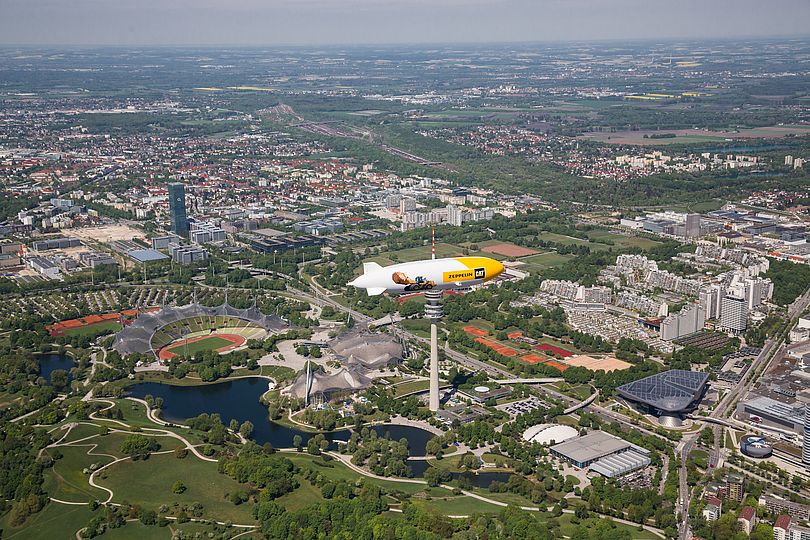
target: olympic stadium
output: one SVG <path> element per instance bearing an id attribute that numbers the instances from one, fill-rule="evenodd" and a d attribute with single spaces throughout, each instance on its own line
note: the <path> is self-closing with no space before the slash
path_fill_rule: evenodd
<path id="1" fill-rule="evenodd" d="M 113 341 L 113 349 L 124 356 L 135 353 L 152 354 L 158 359 L 167 360 L 180 355 L 189 355 L 199 351 L 212 350 L 222 352 L 244 346 L 248 339 L 263 339 L 270 334 L 283 331 L 290 326 L 278 316 L 268 316 L 260 312 L 255 304 L 246 310 L 232 307 L 227 301 L 216 307 L 206 307 L 195 302 L 184 306 L 169 306 L 153 312 L 142 313 L 133 322 L 118 333 Z"/>

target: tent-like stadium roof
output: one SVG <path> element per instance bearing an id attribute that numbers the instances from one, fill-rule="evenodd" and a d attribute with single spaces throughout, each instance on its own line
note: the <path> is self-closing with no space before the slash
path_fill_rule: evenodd
<path id="1" fill-rule="evenodd" d="M 392 361 L 398 361 L 402 359 L 403 353 L 402 345 L 393 337 L 387 334 L 372 334 L 365 332 L 357 332 L 343 335 L 331 342 L 330 347 L 338 357 L 346 360 L 350 359 L 361 364 L 364 368 L 373 369 L 385 366 Z"/>
<path id="2" fill-rule="evenodd" d="M 277 316 L 268 316 L 260 312 L 255 306 L 245 309 L 234 308 L 226 302 L 216 307 L 208 307 L 195 303 L 182 306 L 168 306 L 158 311 L 142 313 L 132 323 L 116 334 L 112 347 L 123 356 L 134 353 L 155 353 L 152 347 L 152 339 L 156 332 L 170 324 L 185 319 L 201 316 L 213 317 L 218 316 L 232 317 L 248 321 L 259 326 L 269 332 L 276 332 L 286 329 L 289 325 Z"/>
<path id="3" fill-rule="evenodd" d="M 334 392 L 362 390 L 371 386 L 372 380 L 363 373 L 361 368 L 357 367 L 341 367 L 337 372 L 330 374 L 319 372 L 312 373 L 311 385 L 309 391 L 310 396 L 320 393 L 329 394 Z M 288 392 L 292 395 L 299 398 L 304 398 L 307 393 L 307 382 L 306 373 L 302 371 L 289 388 Z"/>
<path id="4" fill-rule="evenodd" d="M 622 396 L 628 399 L 646 404 L 665 412 L 680 412 L 686 410 L 702 393 L 709 376 L 707 373 L 682 370 L 669 370 L 620 386 L 616 390 Z"/>

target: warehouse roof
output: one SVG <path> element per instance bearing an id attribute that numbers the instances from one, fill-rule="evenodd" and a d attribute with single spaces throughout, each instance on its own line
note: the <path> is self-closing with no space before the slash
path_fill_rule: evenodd
<path id="1" fill-rule="evenodd" d="M 649 465 L 651 461 L 649 457 L 640 453 L 633 448 L 628 451 L 608 456 L 598 460 L 589 467 L 589 470 L 596 472 L 608 478 L 612 478 L 623 475 Z"/>
<path id="2" fill-rule="evenodd" d="M 137 249 L 127 252 L 128 256 L 137 262 L 148 262 L 168 259 L 168 257 L 162 253 L 156 250 L 152 249 Z"/>
<path id="3" fill-rule="evenodd" d="M 630 443 L 603 431 L 593 431 L 587 435 L 573 439 L 551 447 L 551 450 L 577 463 L 587 463 L 634 446 Z"/>

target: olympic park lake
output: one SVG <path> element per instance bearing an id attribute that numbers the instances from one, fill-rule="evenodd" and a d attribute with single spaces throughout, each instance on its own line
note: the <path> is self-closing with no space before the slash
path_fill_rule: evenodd
<path id="1" fill-rule="evenodd" d="M 233 418 L 240 422 L 248 420 L 255 426 L 252 437 L 259 444 L 269 443 L 276 448 L 289 448 L 294 446 L 293 439 L 297 434 L 302 437 L 304 445 L 315 433 L 301 430 L 272 422 L 268 418 L 267 408 L 258 399 L 268 389 L 267 380 L 259 377 L 251 377 L 203 385 L 181 386 L 150 382 L 136 384 L 127 391 L 129 395 L 142 399 L 147 395 L 164 399 L 161 411 L 163 419 L 170 422 L 183 423 L 189 418 L 205 413 L 218 413 L 226 426 Z M 410 456 L 424 456 L 426 443 L 434 436 L 429 431 L 413 426 L 389 425 L 378 425 L 372 427 L 379 435 L 395 440 L 408 439 Z M 329 441 L 347 441 L 352 433 L 348 429 L 323 433 Z"/>
<path id="2" fill-rule="evenodd" d="M 68 380 L 70 380 L 70 370 L 76 365 L 74 361 L 70 356 L 52 353 L 48 354 L 43 354 L 38 356 L 40 371 L 40 375 L 46 380 L 50 382 L 52 373 L 57 370 L 62 370 L 66 372 L 68 376 Z"/>
<path id="3" fill-rule="evenodd" d="M 181 386 L 152 382 L 138 383 L 128 389 L 128 395 L 142 399 L 148 395 L 163 399 L 161 414 L 164 420 L 183 424 L 187 419 L 203 413 L 218 413 L 226 426 L 233 418 L 240 422 L 248 420 L 255 426 L 252 437 L 259 444 L 269 443 L 276 448 L 289 448 L 294 446 L 293 437 L 300 435 L 304 445 L 315 434 L 269 421 L 267 407 L 260 403 L 259 398 L 267 389 L 267 380 L 259 377 L 247 377 L 233 380 L 201 385 Z M 395 440 L 408 439 L 410 457 L 424 457 L 426 444 L 434 435 L 420 427 L 387 424 L 371 426 L 380 436 Z M 492 481 L 506 482 L 511 474 L 502 472 L 465 474 L 467 481 L 478 487 L 488 487 Z M 429 464 L 424 460 L 409 460 L 408 464 L 416 477 L 422 477 Z M 349 429 L 323 433 L 329 441 L 347 441 L 352 433 Z"/>

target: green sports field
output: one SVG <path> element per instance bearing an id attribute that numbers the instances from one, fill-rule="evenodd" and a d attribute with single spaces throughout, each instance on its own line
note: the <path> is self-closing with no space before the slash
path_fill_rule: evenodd
<path id="1" fill-rule="evenodd" d="M 218 349 L 233 344 L 230 340 L 220 337 L 214 336 L 210 336 L 199 340 L 188 343 L 187 348 L 185 344 L 182 342 L 167 349 L 170 352 L 177 355 L 192 355 L 198 352 Z"/>

